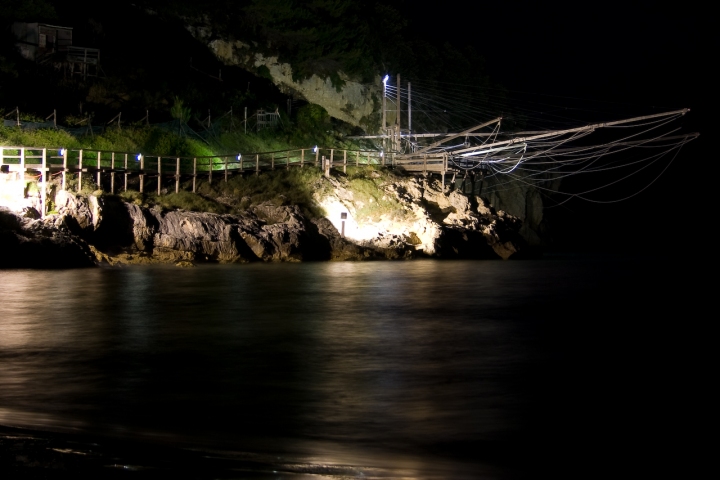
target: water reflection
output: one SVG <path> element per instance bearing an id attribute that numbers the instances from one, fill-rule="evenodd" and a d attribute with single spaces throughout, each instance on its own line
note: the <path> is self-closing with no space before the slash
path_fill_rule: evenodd
<path id="1" fill-rule="evenodd" d="M 0 305 L 0 424 L 120 434 L 130 438 L 163 438 L 179 444 L 298 456 L 313 464 L 345 464 L 385 468 L 411 476 L 444 478 L 451 471 L 471 474 L 524 441 L 528 423 L 535 421 L 534 400 L 542 389 L 533 378 L 546 360 L 541 321 L 557 313 L 561 301 L 595 288 L 599 278 L 548 262 L 416 262 L 212 266 L 193 269 L 149 267 L 71 271 L 1 271 L 5 300 Z"/>

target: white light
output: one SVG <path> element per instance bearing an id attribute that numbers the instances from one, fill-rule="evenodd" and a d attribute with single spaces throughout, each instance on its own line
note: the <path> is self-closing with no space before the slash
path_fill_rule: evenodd
<path id="1" fill-rule="evenodd" d="M 66 151 L 66 149 L 64 148 L 62 148 L 58 150 L 58 155 L 60 156 L 64 156 Z"/>
<path id="2" fill-rule="evenodd" d="M 384 155 L 384 153 L 382 150 L 380 153 L 380 154 L 381 159 Z"/>
<path id="3" fill-rule="evenodd" d="M 137 154 L 136 159 L 136 161 L 140 161 L 142 158 L 142 154 L 138 153 L 140 154 Z"/>
<path id="4" fill-rule="evenodd" d="M 317 153 L 318 149 L 317 144 L 315 147 L 314 145 L 313 152 L 313 153 Z"/>
<path id="5" fill-rule="evenodd" d="M 242 155 L 240 154 L 237 155 L 237 160 L 241 160 L 242 159 Z"/>
<path id="6" fill-rule="evenodd" d="M 386 84 L 389 79 L 389 75 L 386 75 L 383 79 L 383 84 Z"/>

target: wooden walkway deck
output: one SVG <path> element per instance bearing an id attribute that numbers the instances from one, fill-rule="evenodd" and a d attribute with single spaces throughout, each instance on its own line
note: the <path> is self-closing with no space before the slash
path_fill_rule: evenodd
<path id="1" fill-rule="evenodd" d="M 227 181 L 230 176 L 250 172 L 257 174 L 262 171 L 310 166 L 334 168 L 347 172 L 347 166 L 393 165 L 393 156 L 385 156 L 382 152 L 314 147 L 258 153 L 191 157 L 174 157 L 123 152 L 80 149 L 46 148 L 18 146 L 0 146 L 0 188 L 7 184 L 10 177 L 23 184 L 29 179 L 36 179 L 43 205 L 46 205 L 47 187 L 46 178 L 59 175 L 62 190 L 68 187 L 68 174 L 76 175 L 77 181 L 76 187 L 77 191 L 82 189 L 84 179 L 89 175 L 99 187 L 113 194 L 120 190 L 128 191 L 128 178 L 138 177 L 138 190 L 144 193 L 150 181 L 154 180 L 158 196 L 162 192 L 164 180 L 171 178 L 175 180 L 175 193 L 181 190 L 181 180 L 192 179 L 192 192 L 196 191 L 198 178 L 207 178 L 208 182 Z"/>

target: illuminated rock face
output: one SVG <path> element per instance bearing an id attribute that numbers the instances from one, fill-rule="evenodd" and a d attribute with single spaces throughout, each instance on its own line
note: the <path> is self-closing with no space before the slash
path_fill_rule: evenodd
<path id="1" fill-rule="evenodd" d="M 340 72 L 339 75 L 344 84 L 340 89 L 335 88 L 329 78 L 322 78 L 316 75 L 297 81 L 293 79 L 292 69 L 289 64 L 279 62 L 277 56 L 267 56 L 253 50 L 251 46 L 240 41 L 214 37 L 210 26 L 187 26 L 188 31 L 197 39 L 206 44 L 218 59 L 226 65 L 238 66 L 255 73 L 262 67 L 266 68 L 272 82 L 284 93 L 293 95 L 325 108 L 330 116 L 367 130 L 368 120 L 379 107 L 376 100 L 383 94 L 380 77 L 371 85 L 361 83 Z"/>
<path id="2" fill-rule="evenodd" d="M 0 232 L 13 240 L 15 248 L 21 248 L 30 237 L 46 238 L 31 248 L 47 248 L 51 253 L 69 249 L 79 265 L 87 265 L 90 254 L 98 261 L 112 264 L 171 263 L 186 265 L 196 262 L 230 263 L 256 261 L 281 261 L 391 259 L 423 257 L 456 258 L 509 258 L 522 250 L 525 243 L 519 233 L 521 223 L 517 218 L 495 210 L 479 197 L 469 197 L 443 188 L 438 180 L 389 177 L 378 187 L 370 181 L 373 188 L 352 190 L 349 179 L 339 176 L 327 180 L 332 186 L 316 196 L 317 203 L 325 209 L 328 218 L 308 219 L 296 205 L 260 204 L 241 215 L 226 215 L 142 207 L 111 197 L 80 196 L 61 190 L 54 199 L 59 213 L 33 223 L 32 235 L 21 233 L 30 227 L 20 225 L 31 220 L 18 220 L 9 223 L 15 233 Z"/>
<path id="3" fill-rule="evenodd" d="M 374 202 L 379 205 L 385 200 L 385 205 L 368 211 L 367 198 L 360 199 L 350 183 L 340 178 L 331 180 L 334 187 L 332 194 L 316 194 L 316 200 L 326 212 L 328 218 L 338 230 L 344 230 L 347 237 L 361 245 L 378 249 L 398 248 L 402 244 L 423 255 L 447 258 L 499 258 L 507 259 L 519 252 L 526 243 L 519 233 L 522 223 L 519 219 L 502 211 L 496 211 L 482 198 L 470 197 L 443 187 L 439 179 L 427 180 L 415 178 L 397 179 L 385 185 Z M 387 200 L 394 200 L 397 208 L 392 212 L 393 203 Z"/>

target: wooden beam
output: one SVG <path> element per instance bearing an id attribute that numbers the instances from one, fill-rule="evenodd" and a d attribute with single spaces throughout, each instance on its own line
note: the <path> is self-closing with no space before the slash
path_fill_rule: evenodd
<path id="1" fill-rule="evenodd" d="M 680 114 L 685 115 L 689 110 L 688 108 L 679 110 L 657 114 L 635 117 L 629 119 L 593 124 L 575 128 L 562 130 L 552 131 L 542 134 L 526 137 L 519 137 L 509 140 L 497 142 L 482 146 L 488 148 L 492 148 L 503 145 L 509 145 L 517 143 L 522 143 L 543 138 L 563 135 L 569 133 L 573 133 L 624 124 L 639 121 Z M 453 154 L 459 154 L 476 150 L 478 147 L 454 151 Z"/>
<path id="2" fill-rule="evenodd" d="M 479 129 L 501 121 L 503 117 L 497 117 L 497 118 L 471 128 L 463 132 L 450 136 L 444 138 L 428 146 L 413 153 L 424 153 L 446 142 L 459 137 L 464 136 L 474 131 Z"/>

